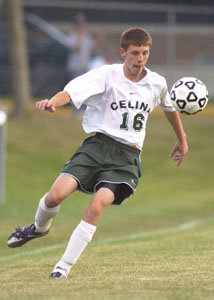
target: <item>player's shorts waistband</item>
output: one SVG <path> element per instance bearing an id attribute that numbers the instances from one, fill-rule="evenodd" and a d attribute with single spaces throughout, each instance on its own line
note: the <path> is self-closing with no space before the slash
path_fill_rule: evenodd
<path id="1" fill-rule="evenodd" d="M 105 141 L 123 149 L 136 154 L 140 154 L 141 151 L 137 148 L 131 146 L 127 144 L 125 144 L 114 139 L 102 133 L 97 132 L 95 135 L 98 139 Z"/>

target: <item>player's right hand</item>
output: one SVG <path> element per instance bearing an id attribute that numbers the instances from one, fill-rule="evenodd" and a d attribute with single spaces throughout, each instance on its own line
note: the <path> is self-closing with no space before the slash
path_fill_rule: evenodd
<path id="1" fill-rule="evenodd" d="M 52 101 L 52 100 L 45 99 L 37 102 L 36 101 L 35 107 L 39 110 L 48 110 L 50 112 L 55 112 L 55 110 L 56 110 L 54 105 Z"/>

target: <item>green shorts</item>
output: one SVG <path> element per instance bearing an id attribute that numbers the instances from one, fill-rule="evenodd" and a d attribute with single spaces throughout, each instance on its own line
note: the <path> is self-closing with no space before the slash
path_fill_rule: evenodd
<path id="1" fill-rule="evenodd" d="M 101 133 L 96 133 L 96 134 L 85 139 L 76 152 L 65 165 L 61 173 L 69 174 L 77 180 L 78 184 L 78 189 L 86 193 L 95 193 L 104 183 L 116 185 L 118 188 L 115 194 L 115 199 L 113 204 L 120 204 L 123 200 L 131 195 L 135 190 L 137 186 L 139 177 L 141 176 L 140 155 L 140 150 L 119 142 Z"/>

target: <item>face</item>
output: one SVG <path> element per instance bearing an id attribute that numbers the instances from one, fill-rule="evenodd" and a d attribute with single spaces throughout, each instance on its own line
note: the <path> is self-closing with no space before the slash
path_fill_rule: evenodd
<path id="1" fill-rule="evenodd" d="M 120 53 L 124 60 L 124 68 L 125 76 L 129 79 L 135 81 L 139 80 L 145 75 L 143 70 L 148 60 L 150 53 L 150 47 L 148 46 L 138 46 L 130 45 L 126 51 L 122 48 L 120 49 Z"/>

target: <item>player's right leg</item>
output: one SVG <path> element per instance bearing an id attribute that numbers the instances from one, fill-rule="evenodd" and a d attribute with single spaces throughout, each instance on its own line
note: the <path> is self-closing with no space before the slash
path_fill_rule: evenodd
<path id="1" fill-rule="evenodd" d="M 58 278 L 67 278 L 68 275 L 71 269 L 78 259 L 88 244 L 92 239 L 97 227 L 97 224 L 101 216 L 108 206 L 112 204 L 115 196 L 113 192 L 108 188 L 103 187 L 98 190 L 95 194 L 91 202 L 85 211 L 83 218 L 71 235 L 71 236 L 65 251 L 61 259 L 57 263 L 54 268 L 49 278 L 53 279 Z"/>
<path id="2" fill-rule="evenodd" d="M 27 226 L 22 228 L 18 227 L 9 237 L 7 241 L 7 245 L 12 248 L 19 247 L 31 240 L 35 238 L 44 236 L 44 235 L 48 234 L 51 224 L 53 217 L 57 215 L 58 211 L 59 211 L 61 202 L 69 196 L 73 192 L 77 189 L 77 181 L 72 177 L 66 174 L 61 174 L 56 180 L 48 193 L 40 200 L 38 208 L 36 214 L 35 218 L 35 222 Z"/>

